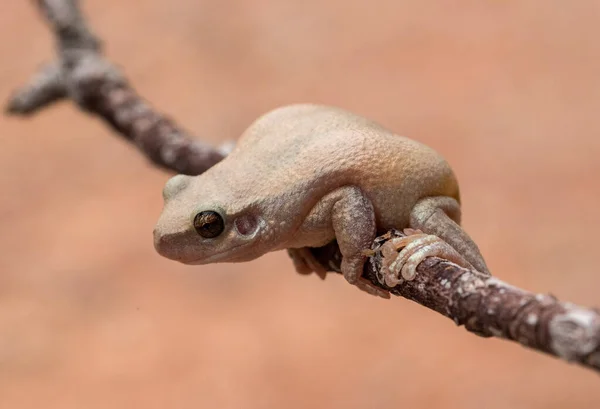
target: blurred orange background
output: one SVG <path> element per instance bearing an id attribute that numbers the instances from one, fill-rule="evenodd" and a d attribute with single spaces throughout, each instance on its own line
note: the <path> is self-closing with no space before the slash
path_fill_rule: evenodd
<path id="1" fill-rule="evenodd" d="M 0 117 L 0 408 L 8 408 L 368 408 L 600 408 L 598 375 L 502 340 L 478 338 L 439 315 L 403 299 L 381 300 L 366 296 L 335 275 L 322 282 L 315 276 L 297 276 L 284 252 L 270 254 L 250 263 L 188 267 L 159 257 L 153 250 L 151 232 L 162 206 L 161 191 L 168 174 L 151 166 L 133 147 L 70 103 L 60 103 L 30 118 Z M 595 258 L 600 218 L 600 136 L 600 3 L 596 1 L 471 1 L 457 2 L 366 0 L 295 1 L 88 0 L 83 5 L 93 27 L 105 41 L 109 58 L 121 65 L 139 93 L 202 139 L 215 143 L 236 138 L 253 119 L 276 106 L 297 102 L 316 102 L 340 106 L 376 120 L 395 131 L 433 146 L 452 163 L 461 183 L 465 227 L 479 244 L 494 274 L 515 285 L 582 304 L 600 306 L 600 276 Z M 0 14 L 0 98 L 2 102 L 54 53 L 50 34 L 30 1 L 4 1 Z"/>

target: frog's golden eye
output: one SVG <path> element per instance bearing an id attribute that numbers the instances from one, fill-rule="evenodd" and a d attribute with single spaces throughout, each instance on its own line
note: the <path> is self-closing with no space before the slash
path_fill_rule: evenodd
<path id="1" fill-rule="evenodd" d="M 217 212 L 211 211 L 202 211 L 194 216 L 193 224 L 195 229 L 199 235 L 205 238 L 214 238 L 220 235 L 224 230 L 224 221 L 222 217 Z"/>

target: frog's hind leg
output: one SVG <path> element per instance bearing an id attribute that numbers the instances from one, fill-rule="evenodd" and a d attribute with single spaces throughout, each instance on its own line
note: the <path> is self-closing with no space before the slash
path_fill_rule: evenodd
<path id="1" fill-rule="evenodd" d="M 419 240 L 432 241 L 433 245 L 429 251 L 420 250 L 421 258 L 443 254 L 455 254 L 454 258 L 462 267 L 473 268 L 485 274 L 490 274 L 484 259 L 477 245 L 460 226 L 461 216 L 460 204 L 455 198 L 444 196 L 424 198 L 418 201 L 411 211 L 410 220 L 410 227 L 427 234 L 437 236 L 452 248 L 447 251 L 440 250 L 443 246 L 431 238 L 423 238 Z M 423 246 L 412 245 L 416 250 Z"/>
<path id="2" fill-rule="evenodd" d="M 450 197 L 441 196 L 421 199 L 414 207 L 411 213 L 410 222 L 411 227 L 420 230 L 425 233 L 437 236 L 446 242 L 455 250 L 473 267 L 480 272 L 490 274 L 489 270 L 483 257 L 477 245 L 460 226 L 461 216 L 460 206 L 456 199 Z"/>
<path id="3" fill-rule="evenodd" d="M 384 273 L 385 283 L 392 287 L 400 283 L 400 279 L 410 280 L 415 277 L 417 265 L 427 257 L 434 256 L 447 259 L 463 267 L 476 270 L 489 275 L 487 266 L 477 246 L 460 225 L 461 212 L 459 203 L 453 198 L 440 196 L 421 199 L 413 208 L 410 215 L 410 229 L 405 229 L 406 237 L 392 240 L 383 246 L 391 246 L 394 251 L 400 250 L 399 254 Z"/>

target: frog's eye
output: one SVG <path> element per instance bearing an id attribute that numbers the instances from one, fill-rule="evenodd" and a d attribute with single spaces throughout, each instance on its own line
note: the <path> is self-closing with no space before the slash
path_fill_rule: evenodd
<path id="1" fill-rule="evenodd" d="M 220 235 L 224 230 L 224 221 L 222 217 L 217 212 L 211 211 L 202 211 L 194 216 L 193 224 L 195 229 L 199 235 L 205 238 L 214 238 Z"/>

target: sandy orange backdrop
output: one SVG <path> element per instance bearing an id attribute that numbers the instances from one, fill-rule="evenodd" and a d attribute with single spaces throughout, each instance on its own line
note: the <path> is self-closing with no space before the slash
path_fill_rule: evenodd
<path id="1" fill-rule="evenodd" d="M 136 150 L 97 121 L 63 102 L 29 119 L 0 117 L 0 408 L 400 408 L 579 409 L 600 407 L 598 375 L 506 342 L 477 338 L 441 316 L 400 298 L 388 301 L 367 297 L 336 276 L 325 281 L 296 275 L 284 252 L 271 254 L 251 263 L 188 267 L 160 258 L 152 248 L 151 230 L 161 209 L 161 189 L 169 174 L 153 168 Z M 600 116 L 600 4 L 596 1 L 509 1 L 225 0 L 221 1 L 177 0 L 88 0 L 83 3 L 111 58 L 120 64 L 141 94 L 196 134 L 213 143 L 236 138 L 255 117 L 276 106 L 294 102 L 316 102 L 337 105 L 372 118 L 400 133 L 425 142 L 445 155 L 458 173 L 464 205 L 464 225 L 480 246 L 493 273 L 510 283 L 587 305 L 600 306 L 597 238 L 600 225 Z M 52 55 L 52 40 L 30 1 L 4 0 L 0 8 L 0 100 L 6 101 L 11 91 Z"/>

